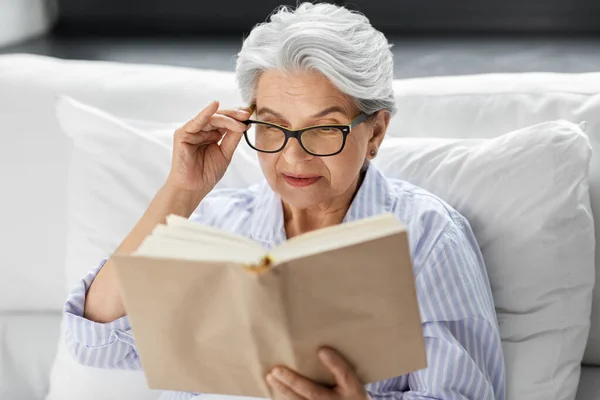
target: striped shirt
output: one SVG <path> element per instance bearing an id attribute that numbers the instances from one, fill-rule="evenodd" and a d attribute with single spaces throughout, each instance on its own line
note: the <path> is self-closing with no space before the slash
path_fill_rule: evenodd
<path id="1" fill-rule="evenodd" d="M 372 163 L 344 219 L 347 222 L 384 213 L 394 213 L 407 227 L 428 361 L 428 368 L 388 380 L 367 384 L 366 389 L 373 399 L 387 398 L 402 399 L 466 399 L 481 400 L 505 398 L 505 371 L 500 336 L 487 273 L 477 242 L 467 221 L 443 201 L 426 191 L 403 181 L 386 179 Z M 286 240 L 281 200 L 264 182 L 247 189 L 225 189 L 215 190 L 203 200 L 192 217 L 195 221 L 247 236 L 269 249 Z M 83 318 L 85 294 L 104 261 L 85 276 L 70 295 L 65 306 L 67 346 L 77 361 L 86 365 L 105 368 L 140 369 L 141 365 L 127 316 L 110 323 L 97 323 Z M 181 400 L 202 396 L 197 393 L 164 392 L 160 399 Z"/>

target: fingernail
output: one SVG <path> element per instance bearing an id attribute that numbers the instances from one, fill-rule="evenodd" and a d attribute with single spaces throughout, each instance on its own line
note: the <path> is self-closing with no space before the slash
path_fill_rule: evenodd
<path id="1" fill-rule="evenodd" d="M 282 377 L 283 375 L 283 370 L 280 368 L 275 368 L 273 371 L 273 375 L 277 377 Z"/>

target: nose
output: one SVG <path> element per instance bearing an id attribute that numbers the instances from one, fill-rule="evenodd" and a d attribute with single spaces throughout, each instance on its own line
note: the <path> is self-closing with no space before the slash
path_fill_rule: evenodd
<path id="1" fill-rule="evenodd" d="M 296 138 L 290 138 L 287 143 L 285 147 L 282 151 L 284 158 L 289 165 L 296 164 L 304 163 L 310 160 L 314 157 L 303 149 Z"/>

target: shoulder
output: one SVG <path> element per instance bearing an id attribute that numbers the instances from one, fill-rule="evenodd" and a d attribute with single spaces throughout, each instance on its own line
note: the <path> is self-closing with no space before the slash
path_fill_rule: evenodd
<path id="1" fill-rule="evenodd" d="M 190 218 L 194 222 L 236 232 L 243 232 L 245 227 L 248 223 L 254 209 L 259 192 L 260 194 L 261 185 L 255 185 L 248 188 L 240 189 L 215 189 L 208 194 L 201 202 Z"/>
<path id="2" fill-rule="evenodd" d="M 394 179 L 388 179 L 391 188 L 393 200 L 392 212 L 406 225 L 411 242 L 414 258 L 421 261 L 425 259 L 439 246 L 440 242 L 451 240 L 468 240 L 473 234 L 467 219 L 442 199 L 428 191 L 405 181 Z M 464 245 L 473 245 L 468 243 Z"/>
<path id="3" fill-rule="evenodd" d="M 437 304 L 430 310 L 425 305 L 422 310 L 424 319 L 434 319 L 441 315 L 452 320 L 476 316 L 490 321 L 494 320 L 492 296 L 485 264 L 478 243 L 467 219 L 444 201 L 430 192 L 409 183 L 397 180 L 389 180 L 394 192 L 395 203 L 393 212 L 407 227 L 413 260 L 418 293 L 421 300 L 430 299 L 423 304 Z M 445 306 L 438 305 L 442 298 Z"/>

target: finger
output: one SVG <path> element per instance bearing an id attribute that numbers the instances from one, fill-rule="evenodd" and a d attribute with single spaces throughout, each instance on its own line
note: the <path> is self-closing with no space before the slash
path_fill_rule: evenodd
<path id="1" fill-rule="evenodd" d="M 228 130 L 228 131 L 243 132 L 248 129 L 247 125 L 233 118 L 223 115 L 219 114 L 215 114 L 209 118 L 209 122 L 204 128 L 204 130 L 215 130 L 219 128 L 224 128 Z"/>
<path id="2" fill-rule="evenodd" d="M 225 134 L 220 146 L 221 151 L 226 160 L 231 161 L 234 153 L 238 146 L 240 142 L 243 135 L 237 132 L 229 132 Z"/>
<path id="3" fill-rule="evenodd" d="M 182 130 L 186 132 L 193 133 L 201 131 L 208 122 L 210 118 L 218 109 L 219 104 L 216 100 L 210 103 L 197 115 L 185 124 L 183 125 Z"/>
<path id="4" fill-rule="evenodd" d="M 249 119 L 250 115 L 251 115 L 249 110 L 251 109 L 247 108 L 239 108 L 237 109 L 225 109 L 219 110 L 218 109 L 217 114 L 221 114 L 230 117 L 239 121 L 244 121 L 248 119 Z"/>
<path id="5" fill-rule="evenodd" d="M 278 367 L 272 371 L 272 376 L 299 395 L 305 398 L 313 400 L 321 398 L 325 398 L 329 391 L 329 390 L 318 384 L 286 368 Z"/>
<path id="6" fill-rule="evenodd" d="M 359 387 L 362 387 L 359 379 L 350 363 L 338 352 L 333 349 L 326 347 L 319 349 L 318 354 L 319 358 L 325 367 L 329 369 L 334 376 L 337 384 L 342 390 L 354 390 Z"/>
<path id="7" fill-rule="evenodd" d="M 293 391 L 293 390 L 277 379 L 271 374 L 268 374 L 266 378 L 267 382 L 271 388 L 273 393 L 273 400 L 306 400 L 303 397 Z"/>
<path id="8" fill-rule="evenodd" d="M 205 134 L 191 133 L 183 133 L 180 137 L 181 142 L 193 145 L 208 144 L 213 143 L 217 143 L 223 138 L 223 134 L 217 131 L 213 131 Z"/>

